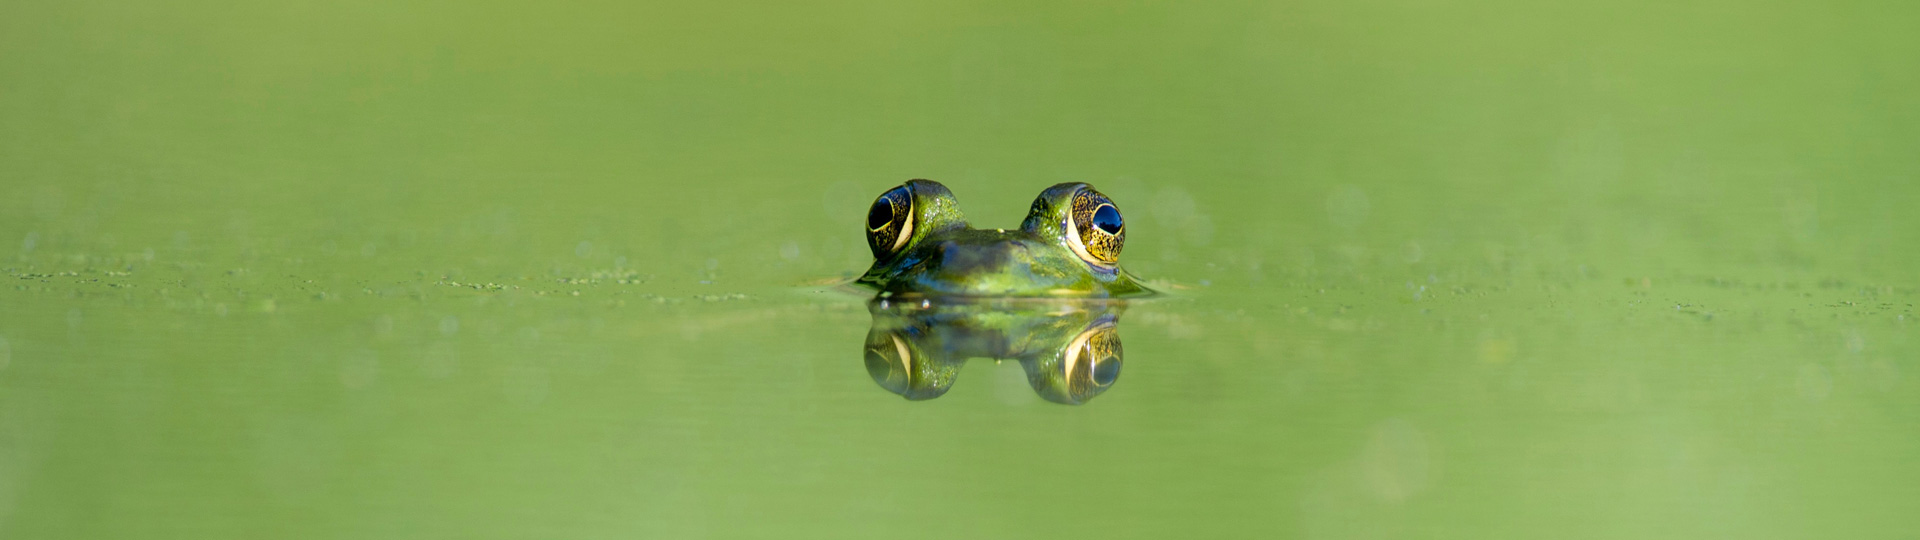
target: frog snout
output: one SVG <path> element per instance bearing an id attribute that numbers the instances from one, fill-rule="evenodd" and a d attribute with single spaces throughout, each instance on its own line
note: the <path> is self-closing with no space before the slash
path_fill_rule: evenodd
<path id="1" fill-rule="evenodd" d="M 943 273 L 962 275 L 977 275 L 999 271 L 1005 268 L 1018 252 L 1024 251 L 1024 247 L 1012 242 L 998 242 L 986 244 L 964 244 L 953 242 L 948 242 L 941 245 L 938 263 Z"/>

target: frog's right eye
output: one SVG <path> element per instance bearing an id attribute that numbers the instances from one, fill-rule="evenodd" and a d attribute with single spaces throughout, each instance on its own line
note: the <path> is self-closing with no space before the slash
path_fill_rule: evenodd
<path id="1" fill-rule="evenodd" d="M 1111 199 L 1088 186 L 1084 186 L 1072 194 L 1070 214 L 1065 224 L 1068 231 L 1068 243 L 1070 248 L 1085 261 L 1095 266 L 1111 270 L 1116 264 L 1125 240 L 1125 226 L 1120 214 Z"/>
<path id="2" fill-rule="evenodd" d="M 901 185 L 882 194 L 870 207 L 866 222 L 867 238 L 871 249 L 876 259 L 883 259 L 904 247 L 913 233 L 913 200 L 911 192 L 906 185 Z"/>
<path id="3" fill-rule="evenodd" d="M 1084 387 L 1090 382 L 1093 388 L 1102 389 L 1113 384 L 1117 378 L 1121 369 L 1123 353 L 1115 325 L 1111 323 L 1104 323 L 1085 330 L 1072 340 L 1063 360 L 1065 374 L 1071 387 Z"/>
<path id="4" fill-rule="evenodd" d="M 1054 402 L 1075 405 L 1081 404 L 1106 391 L 1118 380 L 1122 366 L 1122 351 L 1114 322 L 1110 319 L 1095 324 L 1078 334 L 1066 345 L 1059 363 L 1052 369 L 1058 369 L 1057 376 L 1051 372 L 1038 377 L 1030 374 L 1029 382 L 1042 397 Z"/>

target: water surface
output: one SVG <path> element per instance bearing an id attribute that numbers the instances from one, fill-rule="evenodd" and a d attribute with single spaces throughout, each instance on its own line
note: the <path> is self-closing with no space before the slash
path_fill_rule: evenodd
<path id="1" fill-rule="evenodd" d="M 1341 2 L 1061 5 L 847 2 L 726 6 L 659 3 L 554 6 L 423 1 L 302 4 L 12 2 L 0 12 L 0 379 L 0 535 L 9 538 L 364 538 L 1017 537 L 1902 538 L 1920 525 L 1915 263 L 1920 263 L 1920 68 L 1920 11 L 1896 2 L 1618 2 L 1552 6 L 1521 2 Z M 1065 406 L 1036 391 L 1021 361 L 967 360 L 938 399 L 905 400 L 869 371 L 864 346 L 877 321 L 862 297 L 819 283 L 858 274 L 871 260 L 858 229 L 874 196 L 914 176 L 946 182 L 978 227 L 1015 227 L 1033 197 L 1052 182 L 1089 181 L 1116 200 L 1131 228 L 1122 264 L 1172 293 L 1128 306 L 1114 329 L 1125 350 L 1124 373 L 1096 398 Z"/>

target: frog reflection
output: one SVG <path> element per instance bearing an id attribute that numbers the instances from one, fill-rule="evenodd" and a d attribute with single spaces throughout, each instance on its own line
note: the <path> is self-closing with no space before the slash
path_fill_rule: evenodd
<path id="1" fill-rule="evenodd" d="M 1019 361 L 1034 391 L 1049 401 L 1073 405 L 1084 403 L 1109 389 L 1118 378 L 1122 364 L 1122 350 L 1115 326 L 1125 304 L 1103 300 L 935 299 L 902 302 L 877 299 L 868 304 L 873 321 L 865 344 L 865 366 L 877 384 L 912 401 L 937 398 L 951 389 L 966 359 L 985 358 Z"/>

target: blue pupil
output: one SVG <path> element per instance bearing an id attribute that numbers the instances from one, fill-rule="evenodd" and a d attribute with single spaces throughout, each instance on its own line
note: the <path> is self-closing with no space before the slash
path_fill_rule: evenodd
<path id="1" fill-rule="evenodd" d="M 1092 226 L 1101 230 L 1109 234 L 1118 234 L 1122 228 L 1123 223 L 1118 212 L 1113 206 L 1107 205 L 1103 205 L 1095 211 L 1091 220 Z"/>

